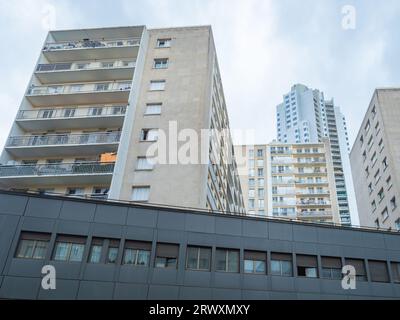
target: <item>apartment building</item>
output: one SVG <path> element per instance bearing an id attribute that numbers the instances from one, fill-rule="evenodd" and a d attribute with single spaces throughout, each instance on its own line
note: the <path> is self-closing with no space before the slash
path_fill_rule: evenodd
<path id="1" fill-rule="evenodd" d="M 239 166 L 239 171 L 244 199 L 248 215 L 281 217 L 318 222 L 340 223 L 339 209 L 329 140 L 324 138 L 322 143 L 293 144 L 271 143 L 267 145 L 243 146 L 236 146 L 236 154 L 244 155 L 246 159 L 244 166 Z"/>
<path id="2" fill-rule="evenodd" d="M 389 88 L 385 89 L 376 89 L 374 93 L 358 133 L 350 154 L 351 165 L 354 183 L 357 190 L 356 197 L 360 215 L 361 226 L 370 226 L 400 231 L 400 211 L 397 205 L 400 197 L 400 130 L 398 122 L 400 118 L 400 88 Z"/>
<path id="3" fill-rule="evenodd" d="M 277 141 L 284 143 L 321 143 L 323 138 L 329 138 L 333 164 L 341 224 L 354 225 L 358 225 L 358 217 L 352 180 L 349 156 L 349 143 L 346 120 L 339 107 L 335 105 L 333 100 L 326 100 L 322 91 L 315 89 L 311 89 L 304 85 L 300 84 L 296 84 L 291 89 L 291 91 L 283 96 L 283 102 L 276 107 L 277 123 Z"/>
<path id="4" fill-rule="evenodd" d="M 109 28 L 53 31 L 49 32 L 29 83 L 0 159 L 0 186 L 4 188 L 40 190 L 45 193 L 58 193 L 70 195 L 154 203 L 243 213 L 243 202 L 232 149 L 228 117 L 211 28 L 206 26 L 147 30 L 145 26 Z M 206 148 L 205 161 L 195 157 L 185 164 L 175 160 L 186 140 L 179 135 L 182 129 L 189 129 L 199 135 L 202 129 L 227 130 L 227 135 L 210 134 L 197 143 Z M 148 149 L 162 143 L 161 136 L 167 137 L 164 154 L 159 150 L 153 154 L 159 159 L 165 156 L 166 162 L 158 162 L 148 155 Z M 175 149 L 174 134 L 178 136 Z"/>

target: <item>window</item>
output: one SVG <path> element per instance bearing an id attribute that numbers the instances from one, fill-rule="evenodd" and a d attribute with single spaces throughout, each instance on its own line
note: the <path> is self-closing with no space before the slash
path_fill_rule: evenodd
<path id="1" fill-rule="evenodd" d="M 81 262 L 83 257 L 84 250 L 86 241 L 86 237 L 68 236 L 61 236 L 63 235 L 57 237 L 53 259 L 57 261 Z"/>
<path id="2" fill-rule="evenodd" d="M 75 85 L 71 85 L 70 89 L 70 93 L 71 92 L 73 93 L 82 91 L 83 87 L 83 85 L 81 84 L 77 84 Z"/>
<path id="3" fill-rule="evenodd" d="M 291 276 L 293 275 L 292 264 L 292 254 L 286 253 L 271 253 L 271 273 L 272 275 L 285 276 Z"/>
<path id="4" fill-rule="evenodd" d="M 140 141 L 157 141 L 158 139 L 158 129 L 142 129 L 141 132 Z"/>
<path id="5" fill-rule="evenodd" d="M 374 199 L 371 204 L 372 210 L 375 211 L 377 207 L 376 202 Z"/>
<path id="6" fill-rule="evenodd" d="M 84 195 L 85 191 L 85 189 L 83 188 L 76 188 L 72 187 L 74 188 L 67 188 L 67 193 L 65 194 L 72 196 L 72 195 L 79 196 Z"/>
<path id="7" fill-rule="evenodd" d="M 101 107 L 93 107 L 89 109 L 89 115 L 94 116 L 100 116 L 102 114 L 103 108 Z"/>
<path id="8" fill-rule="evenodd" d="M 188 246 L 187 250 L 186 269 L 193 270 L 195 270 L 210 271 L 211 261 L 211 248 Z"/>
<path id="9" fill-rule="evenodd" d="M 102 64 L 102 68 L 112 68 L 114 67 L 114 63 L 112 62 L 103 62 Z"/>
<path id="10" fill-rule="evenodd" d="M 258 208 L 263 209 L 264 209 L 264 205 L 265 205 L 264 199 L 259 199 L 258 202 Z"/>
<path id="11" fill-rule="evenodd" d="M 376 185 L 379 181 L 381 177 L 380 174 L 380 170 L 378 169 L 375 174 L 374 177 L 374 181 Z"/>
<path id="12" fill-rule="evenodd" d="M 254 198 L 255 196 L 255 190 L 254 189 L 250 189 L 249 188 L 248 193 L 249 198 Z"/>
<path id="13" fill-rule="evenodd" d="M 382 162 L 384 170 L 386 170 L 388 166 L 387 160 L 386 156 Z"/>
<path id="14" fill-rule="evenodd" d="M 250 178 L 248 183 L 249 185 L 249 187 L 254 187 L 255 185 L 255 179 L 254 178 Z"/>
<path id="15" fill-rule="evenodd" d="M 153 159 L 152 158 L 142 157 L 138 157 L 137 159 L 137 163 L 136 170 L 152 170 L 154 167 Z"/>
<path id="16" fill-rule="evenodd" d="M 370 128 L 370 122 L 369 119 L 366 125 L 365 126 L 365 130 L 367 134 Z"/>
<path id="17" fill-rule="evenodd" d="M 257 160 L 257 166 L 259 167 L 263 167 L 264 165 L 264 160 Z"/>
<path id="18" fill-rule="evenodd" d="M 371 194 L 373 191 L 372 183 L 371 182 L 368 186 L 369 193 Z"/>
<path id="19" fill-rule="evenodd" d="M 132 201 L 148 201 L 149 199 L 150 187 L 148 186 L 144 187 L 133 187 L 132 196 Z"/>
<path id="20" fill-rule="evenodd" d="M 166 48 L 170 47 L 171 41 L 171 39 L 169 38 L 167 39 L 158 39 L 157 42 L 157 47 L 160 48 Z"/>
<path id="21" fill-rule="evenodd" d="M 386 261 L 381 261 L 369 260 L 368 262 L 371 279 L 371 281 L 376 282 L 389 282 L 389 276 Z"/>
<path id="22" fill-rule="evenodd" d="M 223 249 L 217 248 L 216 251 L 216 271 L 229 272 L 233 272 L 238 273 L 239 271 L 239 250 L 229 249 Z"/>
<path id="23" fill-rule="evenodd" d="M 398 262 L 391 262 L 391 266 L 393 281 L 396 283 L 400 283 L 400 263 Z"/>
<path id="24" fill-rule="evenodd" d="M 396 198 L 394 195 L 390 201 L 390 204 L 392 211 L 396 209 L 397 207 Z"/>
<path id="25" fill-rule="evenodd" d="M 150 81 L 150 91 L 160 91 L 165 90 L 165 80 L 157 80 L 153 81 Z"/>
<path id="26" fill-rule="evenodd" d="M 258 189 L 258 198 L 264 198 L 265 196 L 265 194 L 264 189 Z"/>
<path id="27" fill-rule="evenodd" d="M 382 220 L 383 221 L 385 221 L 389 216 L 388 212 L 388 208 L 386 206 L 385 209 L 381 212 Z"/>
<path id="28" fill-rule="evenodd" d="M 22 231 L 19 241 L 17 251 L 15 256 L 16 258 L 35 259 L 45 259 L 46 254 L 48 245 L 50 240 L 50 234 L 24 232 L 23 232 Z"/>
<path id="29" fill-rule="evenodd" d="M 315 278 L 318 277 L 317 261 L 317 257 L 315 256 L 303 255 L 297 255 L 297 275 L 301 277 Z"/>
<path id="30" fill-rule="evenodd" d="M 92 241 L 91 247 L 90 250 L 89 258 L 88 262 L 91 263 L 100 263 L 101 261 L 102 252 L 103 248 L 103 239 L 98 239 L 94 238 Z"/>
<path id="31" fill-rule="evenodd" d="M 151 246 L 151 242 L 131 241 L 129 240 L 125 242 L 123 264 L 133 265 L 138 266 L 149 266 L 150 260 Z"/>
<path id="32" fill-rule="evenodd" d="M 258 149 L 257 152 L 257 156 L 259 157 L 263 157 L 263 153 L 264 155 L 263 150 L 264 149 Z"/>
<path id="33" fill-rule="evenodd" d="M 332 279 L 342 279 L 342 265 L 341 258 L 333 257 L 321 257 L 322 267 L 322 274 L 323 278 Z"/>
<path id="34" fill-rule="evenodd" d="M 346 258 L 345 260 L 345 264 L 348 265 L 352 266 L 355 268 L 356 272 L 356 279 L 360 281 L 367 281 L 367 277 L 366 272 L 364 260 L 358 259 L 350 259 Z"/>
<path id="35" fill-rule="evenodd" d="M 95 87 L 95 91 L 107 91 L 109 88 L 109 84 L 107 83 L 103 83 L 99 84 L 96 84 Z"/>
<path id="36" fill-rule="evenodd" d="M 177 244 L 166 244 L 158 243 L 157 246 L 156 256 L 155 267 L 160 268 L 177 268 L 179 252 L 179 245 Z"/>
<path id="37" fill-rule="evenodd" d="M 147 103 L 146 106 L 145 115 L 157 115 L 161 114 L 161 111 L 162 103 Z"/>
<path id="38" fill-rule="evenodd" d="M 260 179 L 259 177 L 258 182 L 258 186 L 260 187 L 264 187 L 264 179 L 262 178 Z"/>
<path id="39" fill-rule="evenodd" d="M 395 227 L 397 231 L 400 231 L 400 218 L 396 220 L 395 223 Z"/>
<path id="40" fill-rule="evenodd" d="M 246 251 L 245 249 L 244 254 L 244 271 L 245 273 L 266 274 L 266 253 L 262 252 L 252 251 Z"/>
<path id="41" fill-rule="evenodd" d="M 93 238 L 92 241 L 88 261 L 90 263 L 104 263 L 112 264 L 116 263 L 118 257 L 119 245 L 119 240 L 97 238 Z"/>
<path id="42" fill-rule="evenodd" d="M 164 59 L 154 59 L 154 62 L 153 67 L 156 69 L 166 69 L 168 66 L 168 59 L 166 58 L 162 58 Z"/>
<path id="43" fill-rule="evenodd" d="M 378 193 L 378 197 L 380 202 L 384 199 L 384 191 L 382 187 Z"/>
<path id="44" fill-rule="evenodd" d="M 117 262 L 119 250 L 119 240 L 109 240 L 108 253 L 107 251 L 106 263 L 109 264 L 114 264 Z"/>
<path id="45" fill-rule="evenodd" d="M 264 175 L 264 169 L 263 168 L 259 168 L 257 169 L 258 177 L 263 177 Z"/>

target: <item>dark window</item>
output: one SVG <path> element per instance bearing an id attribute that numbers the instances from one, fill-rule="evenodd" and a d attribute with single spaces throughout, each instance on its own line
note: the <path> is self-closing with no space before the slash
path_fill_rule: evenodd
<path id="1" fill-rule="evenodd" d="M 271 274 L 273 275 L 286 276 L 292 276 L 293 274 L 292 254 L 286 253 L 271 253 Z"/>
<path id="2" fill-rule="evenodd" d="M 322 267 L 322 274 L 323 278 L 332 279 L 342 279 L 342 265 L 341 258 L 333 257 L 321 257 Z"/>
<path id="3" fill-rule="evenodd" d="M 157 243 L 157 248 L 155 266 L 159 268 L 177 268 L 177 265 L 179 253 L 179 245 L 177 244 L 165 244 L 159 243 L 158 245 Z"/>
<path id="4" fill-rule="evenodd" d="M 17 251 L 15 256 L 16 258 L 35 259 L 45 259 L 50 238 L 51 234 L 38 233 L 26 232 L 22 232 L 19 241 Z"/>
<path id="5" fill-rule="evenodd" d="M 228 272 L 239 272 L 239 250 L 231 249 L 227 249 L 217 248 L 216 253 L 216 269 L 217 271 Z"/>
<path id="6" fill-rule="evenodd" d="M 211 248 L 190 246 L 186 248 L 188 249 L 187 250 L 186 269 L 197 270 L 210 271 L 211 259 Z"/>
<path id="7" fill-rule="evenodd" d="M 54 253 L 53 259 L 57 261 L 82 262 L 82 260 L 86 242 L 86 237 L 72 236 L 59 235 L 57 238 Z"/>
<path id="8" fill-rule="evenodd" d="M 98 238 L 93 238 L 92 240 L 88 262 L 91 263 L 116 263 L 118 255 L 119 247 L 119 240 L 106 239 Z"/>
<path id="9" fill-rule="evenodd" d="M 297 272 L 298 276 L 303 277 L 315 278 L 318 277 L 318 268 L 317 258 L 316 256 L 304 255 L 298 255 L 296 256 L 297 264 Z"/>
<path id="10" fill-rule="evenodd" d="M 397 283 L 400 283 L 400 263 L 398 262 L 391 262 L 391 266 L 393 281 Z"/>
<path id="11" fill-rule="evenodd" d="M 151 249 L 151 242 L 130 241 L 126 241 L 125 244 L 124 253 L 123 264 L 128 264 L 138 266 L 149 266 Z"/>
<path id="12" fill-rule="evenodd" d="M 356 279 L 362 281 L 367 281 L 367 277 L 366 272 L 364 260 L 358 259 L 350 259 L 346 258 L 345 260 L 345 264 L 348 265 L 352 266 L 355 268 L 356 274 Z"/>
<path id="13" fill-rule="evenodd" d="M 371 279 L 371 281 L 376 282 L 389 282 L 389 276 L 386 261 L 381 261 L 369 260 L 368 262 Z"/>
<path id="14" fill-rule="evenodd" d="M 244 272 L 247 273 L 266 274 L 266 254 L 265 252 L 253 251 L 244 251 Z"/>

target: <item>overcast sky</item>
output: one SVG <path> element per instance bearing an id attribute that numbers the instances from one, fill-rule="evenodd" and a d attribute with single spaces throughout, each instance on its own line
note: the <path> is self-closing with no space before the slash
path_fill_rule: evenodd
<path id="1" fill-rule="evenodd" d="M 0 80 L 0 100 L 2 111 L 0 119 L 0 149 L 3 146 L 25 90 L 47 32 L 48 25 L 56 29 L 65 29 L 146 24 L 147 28 L 212 24 L 227 104 L 232 128 L 255 129 L 257 134 L 256 143 L 266 143 L 275 138 L 275 106 L 281 102 L 282 97 L 294 83 L 303 83 L 310 87 L 324 91 L 326 99 L 333 97 L 347 118 L 351 144 L 356 135 L 375 87 L 396 86 L 400 84 L 400 0 L 361 0 L 355 1 L 323 0 L 262 0 L 258 1 L 240 0 L 154 0 L 146 1 L 124 0 L 55 0 L 24 0 L 10 1 L 0 0 L 0 32 L 2 40 L 2 49 L 0 53 L 2 68 Z M 356 28 L 345 30 L 342 26 L 342 7 L 351 4 L 356 10 Z"/>

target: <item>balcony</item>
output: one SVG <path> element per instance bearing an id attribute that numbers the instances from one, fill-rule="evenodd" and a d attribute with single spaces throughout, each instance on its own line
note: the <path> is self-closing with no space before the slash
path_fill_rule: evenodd
<path id="1" fill-rule="evenodd" d="M 115 152 L 117 151 L 120 138 L 120 132 L 94 132 L 96 133 L 74 134 L 55 134 L 41 135 L 19 136 L 10 137 L 6 144 L 6 150 L 15 157 L 26 157 L 61 156 L 91 155 L 96 154 L 100 154 L 106 152 Z"/>
<path id="2" fill-rule="evenodd" d="M 106 40 L 96 40 L 94 39 L 90 40 L 57 42 L 51 43 L 47 43 L 42 50 L 43 54 L 48 60 L 50 62 L 70 61 L 91 60 L 119 58 L 125 58 L 130 57 L 135 58 L 138 54 L 140 43 L 140 38 L 132 38 L 130 39 Z"/>
<path id="3" fill-rule="evenodd" d="M 297 185 L 327 185 L 330 183 L 326 180 L 322 180 L 318 181 L 312 180 L 313 181 L 301 180 L 296 180 L 295 183 Z"/>
<path id="4" fill-rule="evenodd" d="M 330 201 L 325 201 L 307 200 L 301 200 L 303 201 L 298 201 L 297 204 L 299 206 L 330 206 Z"/>
<path id="5" fill-rule="evenodd" d="M 331 211 L 307 211 L 303 212 L 299 212 L 298 211 L 297 216 L 302 219 L 307 219 L 307 218 L 311 219 L 320 218 L 326 218 L 324 219 L 332 218 L 333 215 Z"/>
<path id="6" fill-rule="evenodd" d="M 15 186 L 26 186 L 31 184 L 36 185 L 57 185 L 90 183 L 97 184 L 107 184 L 111 183 L 112 176 L 115 164 L 114 162 L 90 162 L 86 163 L 69 163 L 28 165 L 12 165 L 0 166 L 0 185 Z"/>
<path id="7" fill-rule="evenodd" d="M 135 66 L 135 61 L 113 61 L 109 62 L 95 61 L 96 62 L 75 63 L 71 63 L 39 64 L 36 70 L 35 74 L 39 81 L 43 84 L 70 83 L 75 82 L 103 80 L 101 81 L 122 80 L 132 80 Z"/>
<path id="8" fill-rule="evenodd" d="M 295 171 L 295 174 L 298 175 L 325 175 L 327 174 L 327 170 L 314 169 L 314 170 Z"/>
<path id="9" fill-rule="evenodd" d="M 41 86 L 32 86 L 28 91 L 26 96 L 33 106 L 48 106 L 71 105 L 97 104 L 118 103 L 122 103 L 127 104 L 131 88 L 131 82 L 123 81 L 125 82 L 118 81 L 120 82 L 107 82 L 85 83 L 63 85 Z"/>
<path id="10" fill-rule="evenodd" d="M 296 190 L 296 195 L 317 196 L 329 196 L 330 194 L 330 192 L 328 191 L 319 191 L 315 190 L 315 191 L 302 190 L 298 190 L 297 192 Z"/>
<path id="11" fill-rule="evenodd" d="M 16 121 L 20 127 L 27 131 L 49 130 L 62 129 L 98 128 L 113 127 L 122 127 L 126 110 L 126 105 L 120 106 L 110 106 L 98 105 L 100 106 L 81 107 L 51 108 L 32 110 L 21 110 L 17 116 Z"/>

